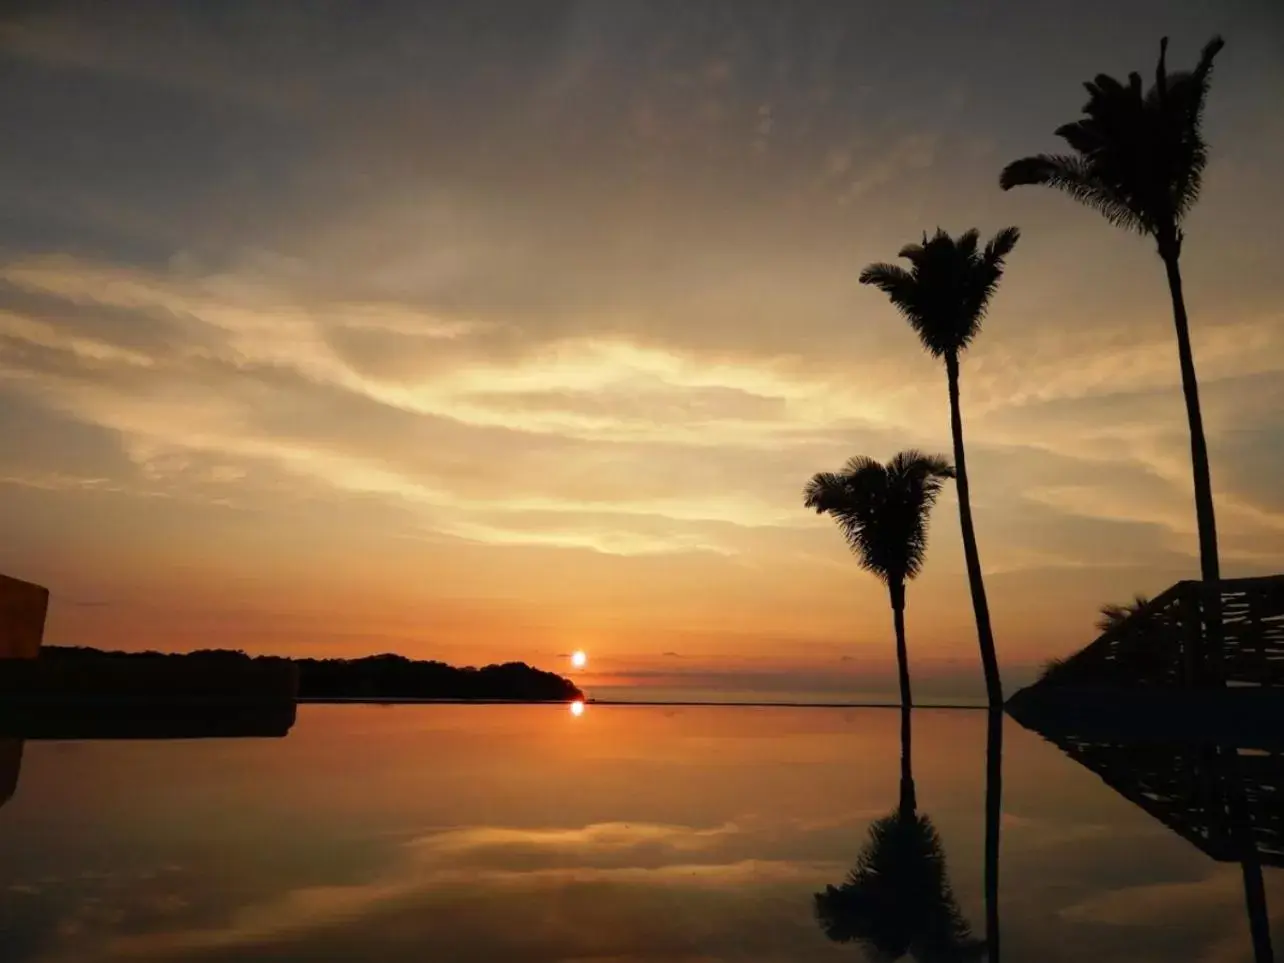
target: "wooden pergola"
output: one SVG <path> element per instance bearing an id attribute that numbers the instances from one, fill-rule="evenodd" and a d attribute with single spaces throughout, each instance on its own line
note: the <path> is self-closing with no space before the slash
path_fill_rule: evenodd
<path id="1" fill-rule="evenodd" d="M 1215 682 L 1231 686 L 1284 687 L 1284 574 L 1261 577 L 1224 580 L 1214 583 L 1191 580 L 1177 582 L 1121 623 L 1113 627 L 1063 663 L 1049 684 L 1095 684 L 1193 687 Z"/>

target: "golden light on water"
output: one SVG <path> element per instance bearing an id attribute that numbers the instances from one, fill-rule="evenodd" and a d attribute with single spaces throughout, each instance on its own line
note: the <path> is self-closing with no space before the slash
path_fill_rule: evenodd
<path id="1" fill-rule="evenodd" d="M 570 703 L 569 708 L 572 715 L 577 717 L 582 715 L 585 710 L 585 706 L 583 700 L 577 700 Z"/>
<path id="2" fill-rule="evenodd" d="M 587 661 L 586 653 L 582 650 L 576 650 L 571 657 L 571 662 L 574 668 L 582 668 L 586 665 Z"/>

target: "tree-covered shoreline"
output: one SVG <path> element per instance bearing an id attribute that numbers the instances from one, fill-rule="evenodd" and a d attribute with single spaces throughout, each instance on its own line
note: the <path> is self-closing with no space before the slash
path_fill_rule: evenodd
<path id="1" fill-rule="evenodd" d="M 300 699 L 436 699 L 465 700 L 564 701 L 584 698 L 581 690 L 566 678 L 519 662 L 460 668 L 435 660 L 416 660 L 390 653 L 350 659 L 289 658 L 273 656 L 251 656 L 241 650 L 211 649 L 182 653 L 104 651 L 89 647 L 45 646 L 40 653 L 40 660 L 67 662 L 103 660 L 219 667 L 288 661 L 298 669 Z"/>

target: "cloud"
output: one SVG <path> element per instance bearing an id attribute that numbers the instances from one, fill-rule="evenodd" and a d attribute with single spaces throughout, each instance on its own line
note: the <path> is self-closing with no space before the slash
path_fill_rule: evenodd
<path id="1" fill-rule="evenodd" d="M 529 608 L 552 604 L 521 567 L 595 588 L 542 622 L 567 622 L 584 605 L 627 612 L 618 632 L 679 631 L 693 620 L 788 622 L 800 617 L 850 626 L 842 546 L 797 504 L 802 481 L 858 451 L 884 458 L 907 446 L 950 451 L 943 373 L 878 293 L 855 283 L 856 272 L 935 226 L 1026 229 L 982 336 L 965 357 L 962 388 L 975 508 L 987 571 L 1029 591 L 994 605 L 1027 618 L 1011 634 L 1052 644 L 1031 620 L 1066 625 L 1067 611 L 1120 582 L 1194 570 L 1189 454 L 1162 272 L 1150 246 L 1108 229 L 1062 199 L 993 189 L 994 158 L 1028 150 L 1034 100 L 1012 101 L 1004 58 L 1028 49 L 944 11 L 936 47 L 902 26 L 871 34 L 857 6 L 782 8 L 697 5 L 675 20 L 640 4 L 509 3 L 502 17 L 400 4 L 325 17 L 277 5 L 166 9 L 142 24 L 80 3 L 30 5 L 0 25 L 8 72 L 0 112 L 26 133 L 0 159 L 0 429 L 23 442 L 0 451 L 15 561 L 49 551 L 88 560 L 83 533 L 110 509 L 140 566 L 166 570 L 160 524 L 211 538 L 198 568 L 256 556 L 209 512 L 253 514 L 280 544 L 363 545 L 370 571 L 403 560 L 380 584 L 414 584 L 404 571 L 437 571 L 433 591 L 478 592 L 482 568 L 498 569 Z M 1218 148 L 1184 262 L 1228 574 L 1266 569 L 1284 548 L 1275 470 L 1284 347 L 1265 211 L 1279 131 L 1269 109 L 1248 98 Z M 926 587 L 943 613 L 963 577 L 948 497 L 939 508 Z M 1070 65 L 1038 60 L 1023 74 L 1045 105 L 1060 97 Z M 1115 18 L 1104 60 L 1123 63 L 1151 26 Z M 1268 90 L 1277 69 L 1247 49 L 1237 83 Z M 1100 48 L 1101 24 L 1088 17 L 1075 27 Z"/>
<path id="2" fill-rule="evenodd" d="M 932 133 L 915 133 L 901 138 L 883 155 L 875 159 L 852 176 L 837 199 L 841 206 L 848 206 L 860 200 L 872 192 L 887 185 L 911 172 L 921 172 L 931 167 L 935 160 L 940 141 L 939 135 Z M 849 174 L 848 166 L 843 166 L 842 173 Z"/>
<path id="3" fill-rule="evenodd" d="M 813 885 L 813 880 L 841 870 L 833 864 L 739 858 L 726 852 L 727 845 L 751 842 L 760 831 L 730 825 L 705 829 L 642 823 L 602 824 L 574 828 L 525 830 L 478 826 L 436 832 L 406 842 L 375 876 L 351 885 L 314 885 L 277 892 L 262 901 L 239 906 L 221 924 L 184 926 L 181 911 L 174 922 L 153 917 L 145 930 L 104 936 L 101 920 L 87 919 L 85 932 L 64 933 L 60 950 L 46 957 L 115 960 L 199 958 L 220 960 L 271 946 L 304 952 L 323 944 L 332 949 L 356 941 L 387 959 L 414 950 L 430 935 L 440 952 L 454 945 L 506 955 L 520 942 L 524 959 L 567 958 L 567 954 L 603 957 L 608 946 L 621 955 L 663 949 L 679 934 L 653 924 L 671 892 L 681 893 L 683 902 L 720 915 L 747 899 L 770 903 L 773 891 Z M 781 931 L 768 939 L 769 945 L 815 931 L 804 900 L 787 912 L 772 914 Z M 511 915 L 501 927 L 484 921 L 498 900 L 512 903 L 518 918 L 531 914 L 530 927 Z M 563 925 L 555 906 L 560 900 L 584 898 L 574 926 Z"/>
<path id="4" fill-rule="evenodd" d="M 1155 883 L 1106 891 L 1062 910 L 1061 915 L 1070 921 L 1104 923 L 1114 925 L 1143 925 L 1157 918 L 1170 918 L 1175 911 L 1187 918 L 1192 914 L 1218 914 L 1230 906 L 1236 906 L 1243 898 L 1242 884 L 1236 872 L 1223 867 L 1218 868 L 1203 879 L 1190 881 Z"/>
<path id="5" fill-rule="evenodd" d="M 206 274 L 189 264 L 162 274 L 61 257 L 13 261 L 0 272 L 0 333 L 12 346 L 0 360 L 0 377 L 23 396 L 79 421 L 115 432 L 140 482 L 180 490 L 223 486 L 226 500 L 259 465 L 333 493 L 387 498 L 408 506 L 437 534 L 484 544 L 576 548 L 621 555 L 687 553 L 740 554 L 726 527 L 744 530 L 816 526 L 795 504 L 797 468 L 775 481 L 764 465 L 797 465 L 810 451 L 835 450 L 843 433 L 912 441 L 933 405 L 938 373 L 922 364 L 910 378 L 883 363 L 868 367 L 854 390 L 821 358 L 734 357 L 623 339 L 563 338 L 496 351 L 495 323 L 453 318 L 396 303 L 313 302 L 298 290 L 298 266 L 259 256 L 242 273 Z M 974 446 L 1000 440 L 1025 487 L 1011 494 L 1046 517 L 1154 524 L 1189 552 L 1193 528 L 1183 490 L 1188 471 L 1153 426 L 1164 392 L 1135 391 L 1127 400 L 1139 421 L 1102 420 L 1085 428 L 1078 407 L 1098 404 L 1092 390 L 1115 362 L 1076 367 L 1073 382 L 1058 358 L 1055 376 L 1029 363 L 1001 384 L 988 374 L 989 357 L 964 372 L 978 416 L 971 433 Z M 1265 327 L 1220 330 L 1211 372 L 1243 357 L 1266 358 L 1275 350 Z M 395 338 L 399 372 L 364 370 L 341 347 L 352 332 Z M 1075 557 L 1050 547 L 1005 552 L 1019 566 Z M 1029 470 L 1059 449 L 1063 472 L 1035 485 Z M 1269 508 L 1243 509 L 1244 529 L 1259 532 L 1275 525 Z M 1059 404 L 1073 427 L 1050 440 L 1044 429 Z M 510 472 L 496 460 L 460 461 L 467 450 L 507 451 Z M 1154 345 L 1117 362 L 1132 368 L 1157 352 Z M 1128 498 L 1119 481 L 1137 476 L 1136 496 Z M 1076 487 L 1064 472 L 1066 465 L 1086 480 Z M 1256 536 L 1247 553 L 1270 551 Z M 1115 436 L 1129 447 L 1099 445 Z M 94 483 L 128 488 L 121 479 Z M 523 486 L 507 483 L 518 469 Z"/>

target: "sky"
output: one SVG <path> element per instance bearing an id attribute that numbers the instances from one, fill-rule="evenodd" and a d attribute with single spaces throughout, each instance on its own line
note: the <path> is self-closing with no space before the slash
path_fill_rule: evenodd
<path id="1" fill-rule="evenodd" d="M 563 672 L 575 648 L 591 657 L 579 680 L 592 693 L 755 693 L 758 697 L 892 692 L 891 617 L 884 587 L 854 564 L 833 524 L 802 509 L 806 479 L 859 453 L 883 459 L 906 447 L 950 453 L 945 375 L 878 291 L 857 284 L 860 269 L 934 229 L 1023 230 L 982 334 L 963 362 L 962 389 L 974 512 L 1001 662 L 1011 689 L 1045 661 L 1091 642 L 1096 608 L 1198 574 L 1187 434 L 1166 285 L 1152 245 L 1047 190 L 999 191 L 996 176 L 1009 159 L 1058 147 L 1053 128 L 1078 116 L 1092 74 L 1152 73 L 1160 35 L 1171 36 L 1170 65 L 1190 65 L 1213 32 L 1225 34 L 1205 121 L 1213 155 L 1182 257 L 1227 577 L 1278 572 L 1284 539 L 1284 279 L 1273 256 L 1284 199 L 1284 11 L 1267 0 L 1084 2 L 712 2 L 10 3 L 0 19 L 0 425 L 0 570 L 51 588 L 46 643 L 177 650 L 217 646 L 288 655 L 353 656 L 386 651 L 465 664 L 517 659 Z M 918 696 L 950 700 L 982 692 L 953 491 L 935 509 L 927 567 L 908 592 L 907 630 Z"/>

